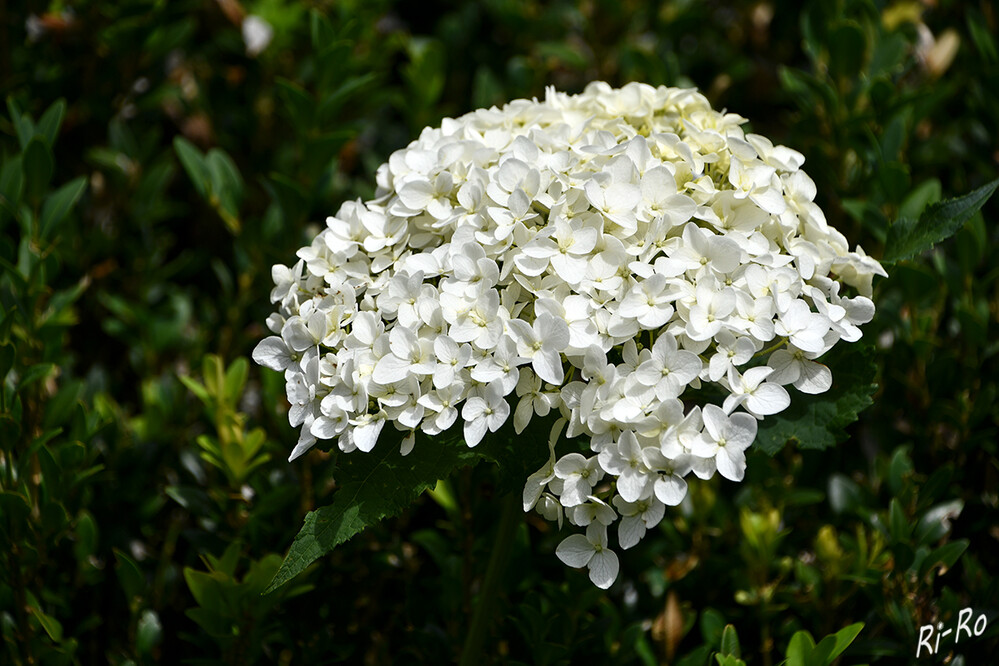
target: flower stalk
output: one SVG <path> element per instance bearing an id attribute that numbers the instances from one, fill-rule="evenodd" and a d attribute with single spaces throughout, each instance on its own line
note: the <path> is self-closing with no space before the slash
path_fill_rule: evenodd
<path id="1" fill-rule="evenodd" d="M 519 498 L 516 493 L 510 493 L 500 499 L 501 508 L 500 519 L 487 567 L 464 646 L 461 653 L 460 666 L 475 666 L 479 664 L 482 650 L 494 613 L 503 576 L 510 558 L 513 543 L 517 530 L 521 523 L 520 516 L 522 512 Z"/>

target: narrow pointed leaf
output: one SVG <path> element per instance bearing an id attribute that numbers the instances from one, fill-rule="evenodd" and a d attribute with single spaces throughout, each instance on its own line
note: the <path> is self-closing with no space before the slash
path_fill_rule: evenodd
<path id="1" fill-rule="evenodd" d="M 65 218 L 84 192 L 87 180 L 85 176 L 81 176 L 62 186 L 48 197 L 43 206 L 41 216 L 41 236 L 45 238 L 56 229 Z"/>
<path id="2" fill-rule="evenodd" d="M 917 220 L 905 217 L 899 219 L 889 229 L 882 263 L 893 263 L 914 257 L 953 235 L 987 202 L 999 185 L 999 178 L 963 196 L 947 200 L 928 206 Z"/>

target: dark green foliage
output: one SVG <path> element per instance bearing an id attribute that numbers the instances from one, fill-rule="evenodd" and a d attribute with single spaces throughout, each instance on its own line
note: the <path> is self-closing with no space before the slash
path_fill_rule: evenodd
<path id="1" fill-rule="evenodd" d="M 952 236 L 976 213 L 984 206 L 999 185 L 999 178 L 961 197 L 928 205 L 917 219 L 901 216 L 889 229 L 884 258 L 885 263 L 892 263 L 915 256 Z"/>
<path id="2" fill-rule="evenodd" d="M 895 262 L 874 286 L 878 313 L 859 345 L 845 345 L 828 359 L 836 384 L 822 401 L 793 391 L 793 408 L 763 426 L 743 484 L 691 484 L 692 499 L 622 558 L 621 580 L 605 593 L 553 556 L 562 534 L 532 513 L 517 527 L 481 659 L 485 663 L 755 664 L 894 663 L 913 659 L 921 626 L 939 621 L 952 628 L 965 607 L 993 618 L 983 635 L 940 646 L 953 663 L 988 663 L 995 652 L 999 559 L 994 543 L 999 473 L 999 280 L 996 184 L 999 149 L 999 17 L 991 3 L 961 0 L 921 3 L 842 0 L 803 2 L 411 2 L 83 0 L 4 5 L 0 16 L 0 402 L 0 664 L 454 663 L 465 640 L 499 526 L 500 501 L 545 461 L 545 423 L 527 438 L 503 435 L 469 450 L 456 437 L 416 445 L 442 447 L 436 463 L 412 470 L 387 438 L 369 457 L 315 451 L 288 465 L 296 434 L 288 425 L 282 377 L 246 362 L 269 313 L 270 265 L 287 264 L 343 200 L 373 195 L 375 168 L 427 126 L 478 107 L 544 94 L 546 84 L 575 93 L 592 79 L 701 87 L 715 105 L 750 118 L 752 130 L 803 152 L 829 222 L 873 254 Z M 305 518 L 333 513 L 360 486 L 371 511 L 358 535 L 334 526 L 301 563 L 337 545 L 287 584 L 264 596 Z M 244 12 L 263 16 L 274 28 L 273 41 L 255 58 L 247 54 L 239 24 Z M 374 470 L 411 475 L 412 492 L 393 493 L 394 481 L 368 486 L 357 476 Z"/>
<path id="3" fill-rule="evenodd" d="M 803 449 L 826 449 L 847 437 L 846 428 L 855 421 L 862 410 L 872 404 L 872 396 L 877 388 L 875 381 L 876 368 L 872 346 L 859 343 L 851 345 L 840 345 L 823 359 L 833 372 L 833 387 L 821 395 L 806 395 L 792 390 L 793 396 L 791 406 L 782 412 L 764 420 L 760 426 L 754 446 L 773 456 L 791 441 Z"/>

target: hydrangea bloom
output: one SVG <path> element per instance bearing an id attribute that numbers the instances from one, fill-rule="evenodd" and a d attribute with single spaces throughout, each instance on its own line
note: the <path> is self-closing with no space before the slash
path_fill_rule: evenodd
<path id="1" fill-rule="evenodd" d="M 742 130 L 743 117 L 715 111 L 697 90 L 630 84 L 618 90 L 595 82 L 575 97 L 548 89 L 544 102 L 524 100 L 442 121 L 380 167 L 374 200 L 346 202 L 292 267 L 274 266 L 272 300 L 280 310 L 267 321 L 273 333 L 253 351 L 256 362 L 285 373 L 291 422 L 302 434 L 289 459 L 299 457 L 319 440 L 335 440 L 341 451 L 371 451 L 386 425 L 407 432 L 402 453 L 411 450 L 417 429 L 434 436 L 461 420 L 467 446 L 475 446 L 511 418 L 518 433 L 537 415 L 559 414 L 567 438 L 583 437 L 582 443 L 526 480 L 524 508 L 586 529 L 565 539 L 556 554 L 569 566 L 587 566 L 594 584 L 608 588 L 619 571 L 608 533 L 625 549 L 634 545 L 684 498 L 691 475 L 741 480 L 759 421 L 791 404 L 788 389 L 817 394 L 831 387 L 831 372 L 816 359 L 840 341 L 855 342 L 873 315 L 872 278 L 884 269 L 830 226 L 813 201 L 817 187 L 802 170 L 802 154 Z M 716 405 L 690 396 L 710 384 L 721 391 Z"/>

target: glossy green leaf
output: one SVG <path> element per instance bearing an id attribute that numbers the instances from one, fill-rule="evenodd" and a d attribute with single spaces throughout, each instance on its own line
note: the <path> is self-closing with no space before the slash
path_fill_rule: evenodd
<path id="1" fill-rule="evenodd" d="M 207 153 L 205 164 L 210 174 L 211 182 L 211 197 L 209 201 L 232 232 L 237 234 L 241 228 L 239 217 L 239 208 L 242 201 L 244 184 L 237 167 L 230 157 L 222 150 L 214 148 Z"/>
<path id="2" fill-rule="evenodd" d="M 173 141 L 173 145 L 179 159 L 199 195 L 208 200 L 210 195 L 211 179 L 211 173 L 203 155 L 191 142 L 178 135 Z"/>
<path id="3" fill-rule="evenodd" d="M 212 398 L 206 389 L 205 386 L 196 380 L 188 376 L 182 375 L 178 375 L 178 377 L 185 387 L 186 387 L 207 406 L 211 404 Z"/>
<path id="4" fill-rule="evenodd" d="M 57 643 L 61 642 L 63 637 L 63 628 L 60 622 L 55 618 L 45 613 L 36 605 L 30 605 L 29 610 L 39 623 L 51 640 Z"/>
<path id="5" fill-rule="evenodd" d="M 144 574 L 133 559 L 122 551 L 116 548 L 112 550 L 116 561 L 115 569 L 119 583 L 130 604 L 144 595 L 146 588 L 146 582 Z"/>
<path id="6" fill-rule="evenodd" d="M 737 658 L 741 657 L 741 649 L 735 625 L 729 624 L 724 627 L 721 637 L 719 651 L 724 655 L 729 655 Z"/>
<path id="7" fill-rule="evenodd" d="M 0 491 L 0 508 L 3 516 L 9 516 L 12 521 L 22 521 L 31 513 L 31 506 L 28 500 L 22 493 L 10 490 Z"/>
<path id="8" fill-rule="evenodd" d="M 74 547 L 74 552 L 78 561 L 82 561 L 96 552 L 98 541 L 98 528 L 95 520 L 92 514 L 88 511 L 82 510 L 76 519 L 74 529 L 75 540 Z"/>
<path id="9" fill-rule="evenodd" d="M 66 103 L 64 99 L 59 99 L 50 106 L 43 114 L 35 127 L 35 132 L 44 137 L 50 146 L 54 145 L 66 111 Z"/>
<path id="10" fill-rule="evenodd" d="M 296 130 L 303 133 L 309 130 L 313 125 L 316 106 L 315 100 L 303 87 L 290 80 L 278 78 L 275 83 L 278 96 L 283 103 L 289 118 Z"/>
<path id="11" fill-rule="evenodd" d="M 8 343 L 0 345 L 0 383 L 2 383 L 13 366 L 15 355 L 15 347 L 11 344 Z"/>
<path id="12" fill-rule="evenodd" d="M 864 628 L 865 623 L 861 622 L 857 622 L 842 629 L 832 635 L 834 644 L 827 658 L 827 663 L 831 663 L 835 659 L 841 655 L 853 642 Z M 825 642 L 830 637 L 828 637 L 821 642 Z"/>
<path id="13" fill-rule="evenodd" d="M 226 371 L 224 381 L 224 396 L 226 401 L 235 408 L 241 397 L 247 380 L 249 369 L 249 365 L 247 359 L 242 357 L 235 360 Z"/>
<path id="14" fill-rule="evenodd" d="M 786 657 L 786 666 L 817 666 L 812 660 L 812 652 L 815 646 L 814 641 L 811 636 L 807 631 L 802 630 L 795 633 L 792 637 L 787 650 Z"/>
<path id="15" fill-rule="evenodd" d="M 34 135 L 34 126 L 29 116 L 22 113 L 12 97 L 7 97 L 7 108 L 21 148 L 25 149 Z"/>
<path id="16" fill-rule="evenodd" d="M 50 148 L 42 138 L 36 136 L 30 140 L 22 155 L 22 163 L 26 184 L 26 192 L 31 199 L 38 199 L 47 188 L 52 177 L 54 169 L 54 159 Z"/>
<path id="17" fill-rule="evenodd" d="M 830 29 L 829 47 L 830 51 L 830 72 L 836 76 L 853 77 L 857 76 L 864 64 L 867 50 L 867 42 L 863 31 L 857 23 L 852 21 L 846 21 L 834 26 Z"/>
<path id="18" fill-rule="evenodd" d="M 725 626 L 725 622 L 721 613 L 714 609 L 709 608 L 701 615 L 700 624 L 701 635 L 704 642 L 716 649 L 720 644 L 723 631 Z"/>
<path id="19" fill-rule="evenodd" d="M 889 504 L 889 524 L 890 534 L 895 541 L 904 541 L 908 536 L 911 528 L 909 520 L 897 498 L 893 498 Z"/>
<path id="20" fill-rule="evenodd" d="M 28 368 L 21 377 L 18 386 L 18 390 L 22 390 L 28 387 L 35 382 L 43 379 L 49 376 L 55 368 L 55 365 L 51 363 L 39 363 Z"/>
<path id="21" fill-rule="evenodd" d="M 954 566 L 967 549 L 970 543 L 968 539 L 963 539 L 945 544 L 929 553 L 919 567 L 919 576 L 921 580 L 929 571 L 940 565 L 948 569 Z"/>
<path id="22" fill-rule="evenodd" d="M 890 264 L 916 256 L 953 235 L 987 202 L 999 185 L 999 178 L 963 196 L 939 202 L 927 207 L 917 220 L 910 218 L 899 218 L 889 229 L 883 261 Z"/>
<path id="23" fill-rule="evenodd" d="M 24 178 L 21 158 L 17 156 L 5 160 L 0 168 L 0 226 L 8 219 L 16 216 L 24 188 Z"/>
<path id="24" fill-rule="evenodd" d="M 87 181 L 86 177 L 81 176 L 64 185 L 47 197 L 43 205 L 40 221 L 40 233 L 42 238 L 46 238 L 57 229 L 67 216 L 69 212 L 75 205 L 86 188 Z"/>

